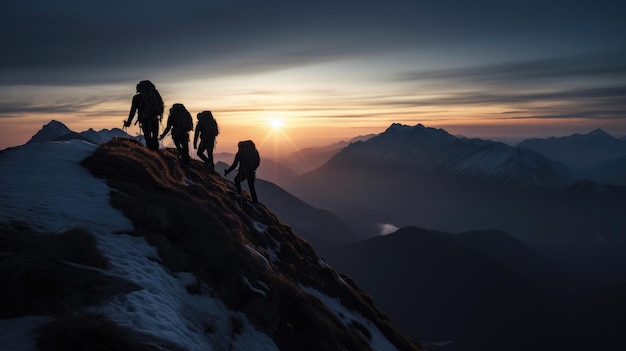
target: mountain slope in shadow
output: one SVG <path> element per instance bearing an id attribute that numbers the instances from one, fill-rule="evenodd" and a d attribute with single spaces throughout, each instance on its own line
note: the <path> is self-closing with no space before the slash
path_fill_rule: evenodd
<path id="1" fill-rule="evenodd" d="M 579 287 L 568 271 L 503 232 L 487 230 L 456 234 L 451 234 L 412 227 L 405 227 L 392 234 L 337 248 L 326 258 L 335 268 L 346 273 L 367 290 L 397 325 L 414 338 L 429 341 L 449 340 L 470 350 L 539 350 L 572 349 L 581 350 L 594 345 L 603 350 L 624 345 L 615 327 L 624 321 L 625 304 L 618 297 L 626 288 L 623 284 L 611 285 L 592 293 L 571 294 Z M 599 315 L 603 315 L 601 324 L 594 321 Z"/>

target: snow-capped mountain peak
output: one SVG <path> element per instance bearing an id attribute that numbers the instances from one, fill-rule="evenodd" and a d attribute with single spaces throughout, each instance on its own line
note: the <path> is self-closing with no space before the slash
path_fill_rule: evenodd
<path id="1" fill-rule="evenodd" d="M 27 143 L 27 144 L 32 143 L 54 140 L 57 138 L 72 132 L 66 125 L 61 122 L 52 119 L 49 123 L 44 125 Z"/>
<path id="2" fill-rule="evenodd" d="M 119 128 L 97 130 L 96 132 L 92 127 L 85 131 L 78 133 L 70 129 L 63 123 L 52 119 L 48 124 L 44 125 L 41 130 L 36 133 L 26 144 L 29 144 L 57 140 L 70 140 L 74 139 L 85 140 L 95 144 L 101 144 L 109 141 L 116 137 L 135 139 L 135 137 L 131 137 L 125 132 Z"/>
<path id="3" fill-rule="evenodd" d="M 350 163 L 369 164 L 373 167 L 377 166 L 410 169 L 418 173 L 441 171 L 453 176 L 466 176 L 493 182 L 512 182 L 527 186 L 549 187 L 565 185 L 571 180 L 570 172 L 566 167 L 537 153 L 509 146 L 503 143 L 480 139 L 459 138 L 442 129 L 430 128 L 419 124 L 413 127 L 399 124 L 392 124 L 385 132 L 364 142 L 352 144 L 337 154 L 331 162 L 336 165 L 346 162 Z"/>

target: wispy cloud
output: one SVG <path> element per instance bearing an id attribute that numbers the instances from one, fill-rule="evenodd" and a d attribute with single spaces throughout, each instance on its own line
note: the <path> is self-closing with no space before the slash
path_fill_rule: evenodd
<path id="1" fill-rule="evenodd" d="M 439 82 L 457 83 L 499 86 L 504 85 L 508 87 L 541 82 L 568 82 L 581 79 L 606 79 L 626 82 L 626 51 L 609 55 L 577 56 L 515 62 L 508 62 L 468 67 L 463 67 L 441 70 L 406 72 L 400 74 L 395 78 L 400 81 Z"/>

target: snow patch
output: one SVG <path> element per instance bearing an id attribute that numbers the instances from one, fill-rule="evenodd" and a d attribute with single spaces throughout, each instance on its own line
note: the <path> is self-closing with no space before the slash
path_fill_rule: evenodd
<path id="1" fill-rule="evenodd" d="M 273 270 L 270 263 L 265 256 L 264 256 L 251 246 L 250 245 L 246 245 L 246 247 L 250 252 L 259 257 L 264 261 L 265 265 L 268 270 L 273 271 Z"/>
<path id="2" fill-rule="evenodd" d="M 252 221 L 253 223 L 253 225 L 256 231 L 260 233 L 264 233 L 267 230 L 268 226 L 260 222 L 256 221 Z"/>
<path id="3" fill-rule="evenodd" d="M 383 236 L 386 235 L 391 234 L 395 232 L 399 229 L 398 227 L 392 224 L 386 223 L 377 223 L 380 233 L 379 235 Z"/>
<path id="4" fill-rule="evenodd" d="M 260 289 L 254 287 L 249 281 L 247 277 L 243 277 L 242 280 L 245 285 L 253 292 L 258 294 L 264 297 L 265 298 L 267 298 L 267 296 L 266 292 Z M 265 287 L 267 288 L 266 284 Z"/>
<path id="5" fill-rule="evenodd" d="M 343 306 L 339 298 L 332 298 L 313 288 L 307 287 L 300 285 L 301 289 L 305 292 L 317 298 L 328 307 L 343 324 L 347 327 L 352 327 L 355 323 L 367 329 L 369 333 L 369 338 L 371 349 L 375 351 L 387 351 L 398 350 L 371 321 L 365 318 L 358 312 L 348 310 L 345 306 Z"/>

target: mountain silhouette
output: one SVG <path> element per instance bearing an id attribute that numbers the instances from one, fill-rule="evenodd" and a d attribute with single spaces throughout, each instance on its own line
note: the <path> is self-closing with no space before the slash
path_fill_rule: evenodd
<path id="1" fill-rule="evenodd" d="M 2 324 L 3 333 L 22 332 L 14 335 L 33 335 L 36 343 L 55 349 L 83 349 L 87 345 L 104 349 L 171 350 L 237 349 L 246 350 L 358 350 L 379 349 L 418 350 L 418 346 L 400 332 L 374 304 L 363 290 L 321 260 L 308 242 L 299 237 L 263 205 L 252 207 L 247 193 L 241 209 L 236 198 L 234 184 L 223 178 L 208 174 L 199 161 L 193 160 L 188 168 L 180 168 L 175 150 L 151 151 L 134 140 L 115 138 L 99 146 L 78 140 L 61 143 L 34 143 L 2 152 L 2 192 L 0 273 L 3 283 L 0 311 L 4 320 L 16 322 Z M 28 333 L 20 330 L 27 325 L 34 325 Z M 30 163 L 15 162 L 26 156 Z M 4 334 L 0 340 L 7 342 L 12 339 Z"/>
<path id="2" fill-rule="evenodd" d="M 283 159 L 276 161 L 286 163 L 291 168 L 302 174 L 312 170 L 326 163 L 332 156 L 345 147 L 355 142 L 368 140 L 376 135 L 370 134 L 368 135 L 363 135 L 352 138 L 346 141 L 340 141 L 329 145 L 318 147 L 309 147 L 301 149 L 287 156 Z"/>
<path id="3" fill-rule="evenodd" d="M 429 341 L 450 340 L 470 350 L 520 350 L 532 345 L 538 321 L 534 320 L 531 312 L 544 308 L 540 290 L 528 279 L 504 265 L 487 256 L 466 247 L 447 234 L 413 227 L 405 227 L 392 234 L 375 238 L 347 247 L 338 248 L 336 254 L 328 257 L 328 261 L 334 266 L 348 274 L 372 294 L 373 298 L 387 311 L 391 319 L 415 338 Z"/>
<path id="4" fill-rule="evenodd" d="M 358 222 L 371 228 L 392 218 L 397 218 L 399 227 L 411 225 L 453 232 L 490 228 L 506 231 L 519 239 L 535 239 L 539 240 L 566 239 L 596 240 L 593 232 L 597 231 L 617 236 L 626 234 L 626 219 L 616 219 L 612 212 L 626 209 L 626 203 L 619 200 L 619 190 L 611 189 L 617 193 L 595 197 L 594 204 L 597 208 L 589 212 L 589 193 L 574 194 L 573 190 L 564 190 L 572 181 L 572 176 L 565 166 L 535 152 L 487 140 L 458 138 L 441 129 L 393 124 L 383 133 L 364 142 L 353 143 L 339 152 L 324 165 L 297 178 L 287 190 L 315 207 L 328 209 L 339 215 L 351 213 L 345 222 Z M 354 219 L 358 212 L 364 213 L 360 218 Z M 369 215 L 379 213 L 380 218 Z"/>
<path id="5" fill-rule="evenodd" d="M 55 120 L 51 120 L 48 124 L 44 125 L 38 132 L 31 137 L 27 144 L 32 143 L 49 141 L 54 140 L 64 135 L 68 134 L 72 132 L 65 124 Z"/>
<path id="6" fill-rule="evenodd" d="M 78 132 L 73 131 L 61 122 L 52 119 L 49 123 L 44 125 L 26 144 L 38 143 L 39 142 L 71 140 L 84 140 L 96 144 L 100 144 L 109 141 L 115 137 L 122 137 L 131 138 L 129 135 L 119 128 L 114 128 L 110 130 L 106 129 L 96 131 L 90 128 L 86 131 Z"/>
<path id="7" fill-rule="evenodd" d="M 622 156 L 626 156 L 626 142 L 610 135 L 601 129 L 596 129 L 586 134 L 573 134 L 569 136 L 562 137 L 540 138 L 527 139 L 519 143 L 518 147 L 526 149 L 531 149 L 540 153 L 554 160 L 561 162 L 576 171 L 580 171 L 584 169 Z"/>
<path id="8" fill-rule="evenodd" d="M 584 179 L 590 179 L 603 184 L 626 186 L 626 153 L 625 155 L 595 164 L 580 171 L 580 177 Z"/>
<path id="9" fill-rule="evenodd" d="M 394 322 L 414 338 L 440 344 L 449 342 L 468 350 L 583 350 L 590 348 L 601 350 L 616 350 L 626 346 L 618 329 L 625 321 L 626 304 L 622 295 L 626 290 L 626 282 L 598 286 L 593 290 L 583 288 L 584 283 L 569 269 L 563 267 L 503 232 L 491 230 L 476 231 L 453 234 L 413 227 L 405 227 L 392 234 L 369 239 L 359 243 L 339 246 L 327 255 L 328 262 L 337 269 L 346 273 L 369 292 L 378 305 L 386 311 Z"/>
<path id="10" fill-rule="evenodd" d="M 345 148 L 328 162 L 332 165 L 337 166 L 345 162 L 375 162 L 381 167 L 390 167 L 410 170 L 417 174 L 440 173 L 455 176 L 472 177 L 486 182 L 509 183 L 542 187 L 558 187 L 570 182 L 570 173 L 565 167 L 538 154 L 509 146 L 503 143 L 479 139 L 458 138 L 441 129 L 427 128 L 420 124 L 413 127 L 393 123 L 385 132 L 367 141 L 353 144 Z"/>
<path id="11" fill-rule="evenodd" d="M 258 179 L 256 183 L 257 192 L 265 199 L 264 204 L 279 216 L 282 221 L 289 224 L 297 234 L 308 241 L 315 247 L 317 251 L 328 245 L 352 243 L 363 239 L 347 225 L 331 212 L 327 210 L 319 209 L 313 207 L 292 195 L 273 183 Z"/>

